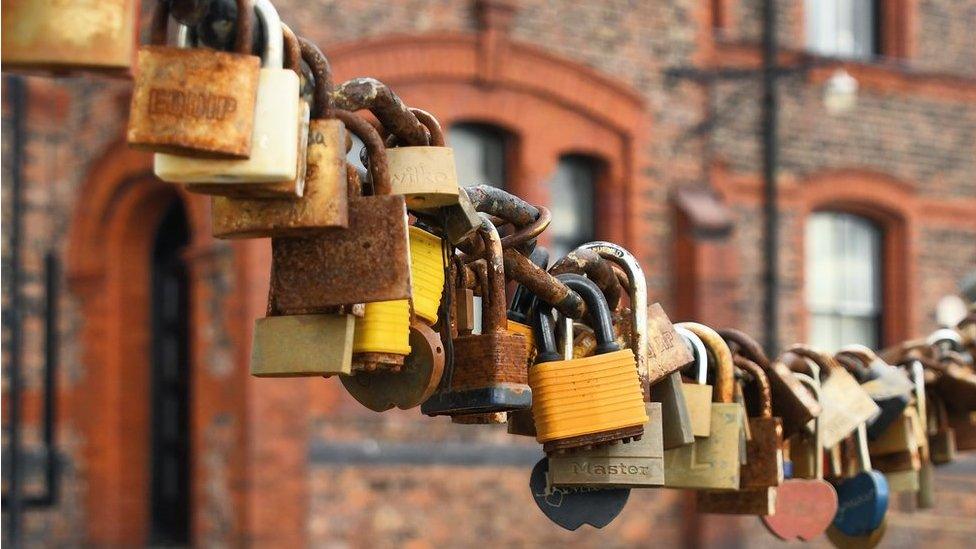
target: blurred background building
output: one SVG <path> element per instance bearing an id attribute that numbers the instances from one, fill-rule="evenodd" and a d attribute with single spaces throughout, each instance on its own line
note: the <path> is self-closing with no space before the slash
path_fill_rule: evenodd
<path id="1" fill-rule="evenodd" d="M 3 101 L 3 271 L 11 273 L 11 187 L 16 178 L 23 186 L 20 308 L 10 310 L 11 276 L 3 277 L 5 315 L 23 315 L 23 493 L 29 498 L 44 491 L 46 460 L 57 458 L 59 485 L 52 505 L 28 505 L 19 518 L 22 540 L 49 545 L 132 545 L 411 546 L 531 545 L 556 542 L 603 547 L 718 543 L 724 546 L 775 544 L 755 520 L 695 515 L 692 501 L 679 492 L 635 490 L 622 517 L 604 530 L 561 531 L 538 513 L 527 487 L 528 471 L 540 454 L 537 444 L 505 435 L 504 427 L 461 426 L 411 410 L 375 414 L 354 403 L 335 380 L 256 380 L 247 375 L 252 321 L 264 314 L 270 253 L 267 240 L 227 242 L 211 238 L 208 200 L 153 179 L 150 155 L 128 150 L 124 140 L 130 86 L 124 82 L 82 77 L 60 78 L 5 78 Z M 554 222 L 544 241 L 560 254 L 593 238 L 619 241 L 642 259 L 653 297 L 677 320 L 694 319 L 764 335 L 761 1 L 757 0 L 578 1 L 554 0 L 275 1 L 284 21 L 327 51 L 338 79 L 373 76 L 391 85 L 408 104 L 434 112 L 448 131 L 464 184 L 491 182 L 553 209 Z M 879 347 L 935 328 L 935 304 L 976 267 L 976 3 L 971 0 L 777 0 L 779 200 L 778 340 L 783 344 L 804 340 L 830 349 L 854 341 Z M 939 470 L 937 509 L 912 514 L 910 501 L 897 502 L 888 522 L 889 547 L 934 542 L 970 546 L 976 532 L 976 459 Z M 53 403 L 57 453 L 48 456 L 44 444 L 44 405 Z M 44 396 L 45 364 L 58 363 L 56 394 Z"/>

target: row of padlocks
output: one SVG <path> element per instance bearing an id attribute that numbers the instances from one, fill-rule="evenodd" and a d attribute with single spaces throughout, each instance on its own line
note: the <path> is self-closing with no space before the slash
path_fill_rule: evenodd
<path id="1" fill-rule="evenodd" d="M 405 105 L 391 89 L 373 78 L 356 78 L 334 86 L 326 56 L 311 42 L 290 32 L 269 0 L 237 0 L 238 14 L 255 13 L 264 35 L 262 55 L 251 55 L 255 32 L 251 17 L 239 17 L 232 52 L 199 47 L 195 29 L 177 25 L 175 46 L 167 45 L 169 3 L 158 2 L 152 22 L 151 44 L 139 48 L 128 132 L 131 146 L 155 152 L 155 175 L 212 197 L 213 233 L 218 238 L 271 238 L 273 247 L 268 314 L 255 323 L 250 373 L 267 378 L 304 376 L 336 378 L 353 398 L 372 411 L 413 408 L 463 424 L 507 424 L 508 433 L 536 438 L 545 454 L 530 474 L 529 487 L 538 507 L 555 523 L 568 529 L 606 526 L 622 511 L 631 489 L 670 488 L 696 490 L 699 512 L 759 516 L 771 532 L 782 539 L 811 540 L 825 532 L 837 547 L 871 547 L 882 539 L 890 494 L 913 493 L 920 509 L 933 506 L 933 467 L 953 461 L 957 450 L 976 450 L 976 308 L 958 327 L 878 352 L 852 345 L 832 355 L 798 343 L 774 358 L 746 333 L 689 322 L 673 324 L 659 304 L 650 304 L 638 258 L 611 242 L 589 242 L 561 258 L 551 258 L 537 240 L 551 222 L 550 212 L 495 187 L 458 185 L 454 157 L 433 114 Z M 347 160 L 353 134 L 363 143 L 363 170 Z"/>

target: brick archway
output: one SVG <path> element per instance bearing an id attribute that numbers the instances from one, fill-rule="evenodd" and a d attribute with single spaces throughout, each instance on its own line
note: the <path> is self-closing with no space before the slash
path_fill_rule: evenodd
<path id="1" fill-rule="evenodd" d="M 801 227 L 805 227 L 810 215 L 818 211 L 832 211 L 849 213 L 871 220 L 882 230 L 882 279 L 884 309 L 881 329 L 882 341 L 886 343 L 900 341 L 909 337 L 914 326 L 915 302 L 912 290 L 917 280 L 917 271 L 915 245 L 919 211 L 917 195 L 911 185 L 889 175 L 866 170 L 824 170 L 796 182 L 796 197 L 798 219 Z M 807 331 L 806 321 L 808 317 L 805 299 L 801 299 L 798 310 L 804 311 L 801 328 L 803 334 Z M 805 287 L 805 265 L 800 265 L 799 272 L 801 287 Z M 804 250 L 803 229 L 797 231 L 799 249 Z"/>
<path id="2" fill-rule="evenodd" d="M 650 250 L 638 249 L 643 241 L 635 234 L 639 219 L 656 205 L 645 203 L 643 190 L 650 184 L 635 160 L 650 121 L 639 93 L 587 66 L 560 57 L 530 45 L 511 41 L 488 30 L 478 34 L 445 34 L 385 37 L 332 46 L 327 49 L 337 82 L 364 74 L 385 81 L 409 104 L 434 112 L 445 128 L 458 121 L 477 121 L 504 127 L 523 145 L 513 167 L 513 191 L 530 201 L 546 204 L 551 201 L 544 183 L 551 176 L 561 155 L 572 153 L 585 154 L 601 160 L 608 170 L 599 183 L 601 195 L 598 214 L 603 223 L 597 236 L 621 242 L 643 258 L 651 257 Z"/>

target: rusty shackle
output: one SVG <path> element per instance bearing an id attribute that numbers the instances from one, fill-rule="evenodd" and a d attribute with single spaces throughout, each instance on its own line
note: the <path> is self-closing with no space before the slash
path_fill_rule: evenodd
<path id="1" fill-rule="evenodd" d="M 335 116 L 335 110 L 333 106 L 331 94 L 333 90 L 333 84 L 331 67 L 327 58 L 318 46 L 303 37 L 298 37 L 302 58 L 311 70 L 314 80 L 314 99 L 311 114 L 311 119 L 320 119 L 331 118 Z"/>
<path id="2" fill-rule="evenodd" d="M 393 91 L 387 85 L 373 78 L 355 78 L 338 85 L 332 92 L 333 102 L 336 108 L 351 111 L 366 109 L 373 113 L 385 129 L 408 145 L 421 146 L 427 145 L 430 140 L 427 129 Z"/>
<path id="3" fill-rule="evenodd" d="M 363 143 L 365 149 L 370 156 L 369 171 L 372 181 L 374 195 L 378 196 L 391 194 L 392 190 L 389 177 L 389 170 L 386 155 L 386 150 L 382 140 L 375 128 L 364 119 L 355 113 L 341 109 L 335 109 L 335 117 L 341 121 L 349 131 L 357 136 Z"/>

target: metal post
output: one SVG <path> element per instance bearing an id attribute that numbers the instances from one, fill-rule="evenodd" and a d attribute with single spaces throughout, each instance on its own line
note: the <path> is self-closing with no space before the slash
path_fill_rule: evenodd
<path id="1" fill-rule="evenodd" d="M 775 0 L 763 0 L 762 60 L 763 70 L 762 136 L 764 236 L 764 329 L 766 352 L 771 356 L 777 356 L 779 343 L 778 312 L 779 275 L 778 268 L 778 243 L 779 217 L 777 193 L 778 150 L 777 125 L 777 114 L 779 100 L 777 86 L 777 57 L 776 16 Z"/>

